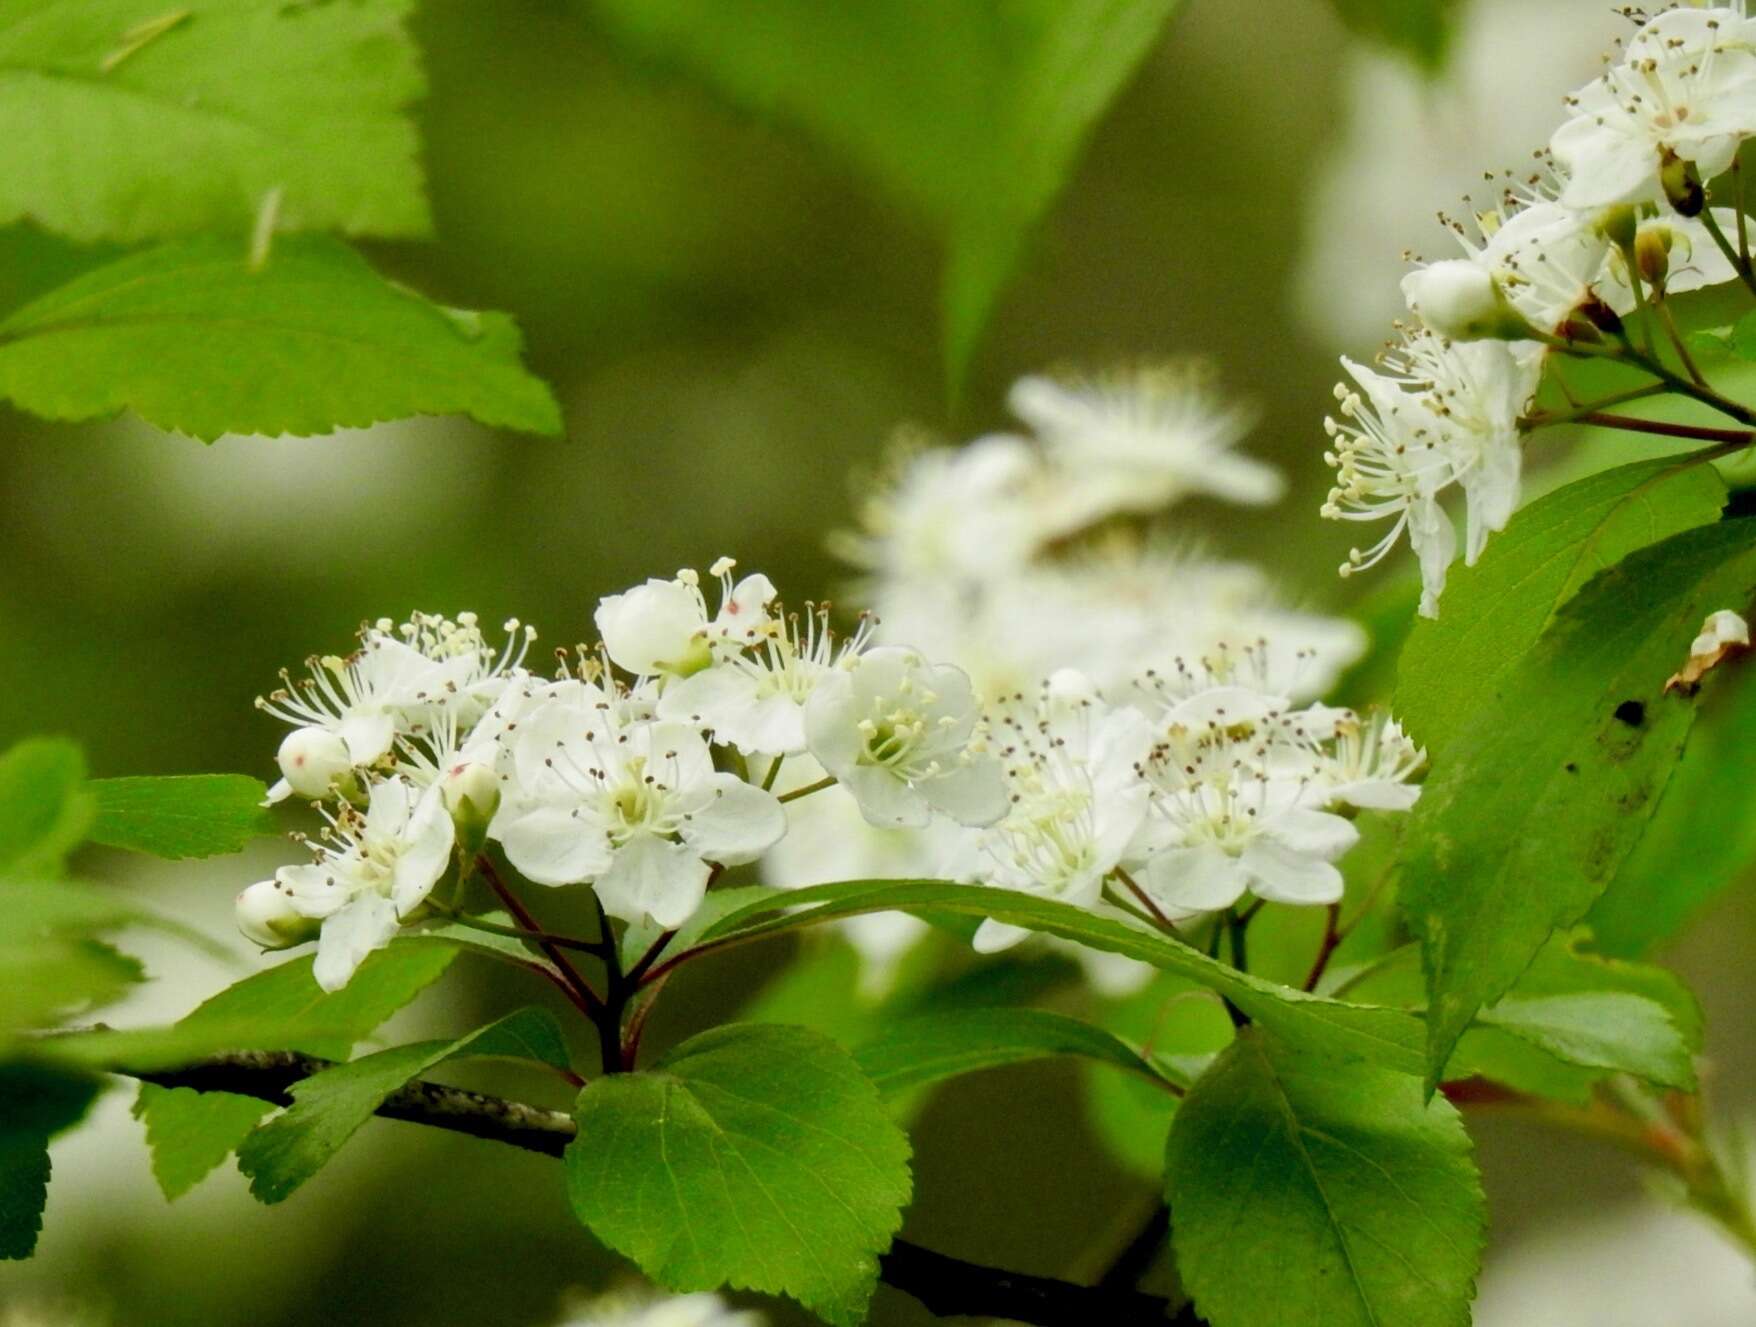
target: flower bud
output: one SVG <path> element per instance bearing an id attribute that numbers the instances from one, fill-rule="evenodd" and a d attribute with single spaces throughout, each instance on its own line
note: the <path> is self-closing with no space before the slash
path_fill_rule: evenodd
<path id="1" fill-rule="evenodd" d="M 467 761 L 448 770 L 441 784 L 441 797 L 454 823 L 458 851 L 466 861 L 474 857 L 485 841 L 488 827 L 499 807 L 501 797 L 500 782 L 492 767 L 474 761 Z"/>
<path id="2" fill-rule="evenodd" d="M 705 622 L 699 591 L 681 581 L 652 580 L 627 591 L 602 599 L 594 617 L 609 658 L 631 673 L 650 676 L 665 673 L 687 676 L 711 664 L 711 652 L 702 634 Z"/>
<path id="3" fill-rule="evenodd" d="M 291 789 L 300 796 L 316 799 L 329 796 L 336 784 L 351 782 L 352 764 L 346 745 L 337 734 L 319 727 L 305 727 L 290 732 L 278 748 L 277 760 L 283 775 Z"/>
<path id="4" fill-rule="evenodd" d="M 1705 205 L 1705 192 L 1698 172 L 1692 163 L 1667 150 L 1661 162 L 1659 174 L 1662 188 L 1675 211 L 1682 216 L 1691 217 L 1699 214 Z"/>
<path id="5" fill-rule="evenodd" d="M 291 901 L 274 880 L 263 880 L 250 885 L 235 897 L 235 917 L 239 929 L 246 938 L 265 949 L 282 949 L 294 946 L 316 937 L 320 928 L 320 921 L 302 916 L 295 910 Z"/>
<path id="6" fill-rule="evenodd" d="M 1642 225 L 1634 241 L 1635 265 L 1640 275 L 1648 285 L 1656 289 L 1663 286 L 1669 272 L 1669 253 L 1672 242 L 1672 234 L 1669 226 Z"/>
<path id="7" fill-rule="evenodd" d="M 1406 275 L 1401 285 L 1408 306 L 1436 334 L 1457 341 L 1489 339 L 1513 340 L 1530 339 L 1535 332 L 1523 315 L 1514 308 L 1493 276 L 1471 261 L 1461 259 L 1436 262 Z"/>

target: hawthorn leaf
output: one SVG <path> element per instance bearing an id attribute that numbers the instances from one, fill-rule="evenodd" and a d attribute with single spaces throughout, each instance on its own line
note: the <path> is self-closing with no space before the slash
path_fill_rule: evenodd
<path id="1" fill-rule="evenodd" d="M 878 1274 L 877 1259 L 895 1237 L 911 1187 L 907 1136 L 886 1116 L 877 1089 L 850 1055 L 820 1033 L 782 1025 L 730 1023 L 683 1042 L 645 1072 L 602 1076 L 583 1089 L 576 1110 L 580 1136 L 567 1149 L 565 1161 L 571 1203 L 580 1220 L 606 1245 L 630 1258 L 656 1283 L 677 1293 L 731 1287 L 789 1296 L 837 1327 L 861 1323 Z"/>
<path id="2" fill-rule="evenodd" d="M 1695 698 L 1664 692 L 1664 682 L 1708 611 L 1756 598 L 1756 520 L 1733 520 L 1684 532 L 1634 554 L 1595 578 L 1563 608 L 1536 648 L 1507 674 L 1437 764 L 1409 821 L 1398 900 L 1422 946 L 1428 981 L 1428 1081 L 1435 1086 L 1458 1039 L 1477 1012 L 1508 991 L 1554 931 L 1578 923 L 1634 847 L 1680 756 L 1696 712 Z"/>
<path id="3" fill-rule="evenodd" d="M 95 804 L 95 815 L 89 834 L 93 842 L 168 859 L 199 858 L 238 852 L 257 836 L 275 832 L 274 821 L 262 804 L 267 792 L 260 780 L 237 774 L 111 778 L 92 781 L 88 786 Z"/>
<path id="4" fill-rule="evenodd" d="M 41 1229 L 51 1167 L 48 1145 L 52 1136 L 81 1121 L 98 1092 L 97 1081 L 31 1065 L 0 1065 L 0 1259 L 23 1259 L 33 1254 Z"/>
<path id="5" fill-rule="evenodd" d="M 144 1124 L 154 1178 L 168 1201 L 181 1196 L 224 1161 L 274 1106 L 266 1100 L 218 1091 L 201 1091 L 185 1087 L 166 1087 L 142 1081 L 132 1113 Z"/>
<path id="6" fill-rule="evenodd" d="M 1281 1327 L 1296 1320 L 1334 1327 L 1467 1327 L 1483 1241 L 1484 1201 L 1467 1134 L 1455 1109 L 1442 1098 L 1426 1103 L 1418 1079 L 1288 1046 L 1258 1028 L 1246 1029 L 1197 1082 L 1174 1116 L 1167 1148 L 1165 1177 L 1177 1269 L 1203 1320 L 1215 1327 Z"/>
<path id="7" fill-rule="evenodd" d="M 333 230 L 384 237 L 421 237 L 430 232 L 415 128 L 406 111 L 425 88 L 416 51 L 403 25 L 413 0 L 351 0 L 347 3 L 273 0 L 11 0 L 0 12 L 0 225 L 25 217 L 77 240 L 136 242 L 206 230 L 247 230 L 267 196 L 277 194 L 279 223 L 290 230 Z"/>
<path id="8" fill-rule="evenodd" d="M 82 753 L 76 745 L 58 738 L 27 738 L 0 755 L 0 868 L 18 875 L 59 874 L 69 853 L 83 840 L 92 820 L 92 803 L 84 782 L 85 767 Z"/>
<path id="9" fill-rule="evenodd" d="M 509 316 L 442 308 L 381 277 L 342 242 L 319 236 L 283 237 L 258 267 L 239 245 L 213 236 L 180 241 L 130 255 L 81 275 L 0 320 L 0 393 L 34 414 L 57 420 L 99 419 L 130 408 L 153 424 L 209 440 L 227 433 L 310 435 L 419 414 L 466 413 L 485 425 L 552 435 L 560 430 L 559 410 L 547 387 L 521 365 L 521 337 Z"/>

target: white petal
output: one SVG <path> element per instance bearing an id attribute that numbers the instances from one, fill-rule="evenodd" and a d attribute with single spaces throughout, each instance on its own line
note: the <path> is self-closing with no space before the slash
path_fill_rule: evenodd
<path id="1" fill-rule="evenodd" d="M 857 765 L 837 775 L 842 784 L 858 803 L 861 813 L 869 824 L 882 828 L 925 828 L 931 820 L 931 808 L 926 798 L 887 769 L 866 765 Z"/>
<path id="2" fill-rule="evenodd" d="M 1159 853 L 1147 863 L 1140 885 L 1153 901 L 1167 911 L 1213 911 L 1231 906 L 1244 892 L 1249 879 L 1238 860 L 1213 844 L 1202 844 L 1192 847 L 1172 848 Z"/>
<path id="3" fill-rule="evenodd" d="M 754 861 L 776 843 L 786 831 L 786 816 L 782 806 L 773 795 L 728 774 L 715 774 L 708 781 L 716 795 L 702 810 L 693 813 L 682 829 L 682 837 L 700 857 L 729 866 Z"/>
<path id="4" fill-rule="evenodd" d="M 422 797 L 410 819 L 404 838 L 404 845 L 395 862 L 391 896 L 399 915 L 406 916 L 427 898 L 448 865 L 454 840 L 454 822 L 444 806 L 439 788 L 435 787 Z"/>
<path id="5" fill-rule="evenodd" d="M 666 930 L 678 928 L 697 910 L 705 893 L 710 867 L 688 846 L 642 834 L 616 850 L 610 869 L 595 882 L 594 889 L 607 914 L 638 925 L 650 917 L 653 923 Z"/>
<path id="6" fill-rule="evenodd" d="M 558 805 L 538 804 L 514 808 L 509 816 L 495 819 L 496 833 L 514 867 L 532 881 L 548 885 L 562 885 L 589 881 L 610 868 L 611 849 L 603 826 L 595 819 L 573 814 L 570 808 Z"/>
<path id="7" fill-rule="evenodd" d="M 680 662 L 689 652 L 695 633 L 706 625 L 698 591 L 679 582 L 653 579 L 626 592 L 602 599 L 593 617 L 611 661 L 635 675 L 651 675 L 668 663 Z"/>
<path id="8" fill-rule="evenodd" d="M 1011 948 L 1029 937 L 1033 933 L 1026 928 L 1001 922 L 989 917 L 980 924 L 972 940 L 972 946 L 976 952 L 986 954 L 996 953 Z"/>
<path id="9" fill-rule="evenodd" d="M 348 905 L 323 922 L 313 969 L 316 982 L 327 993 L 344 988 L 358 967 L 371 952 L 387 945 L 398 930 L 397 910 L 390 900 L 376 893 L 370 892 L 358 896 Z"/>
<path id="10" fill-rule="evenodd" d="M 347 748 L 350 759 L 356 766 L 372 764 L 389 752 L 395 738 L 395 724 L 387 713 L 349 715 L 338 724 L 338 732 Z"/>
<path id="11" fill-rule="evenodd" d="M 1254 892 L 1265 899 L 1294 904 L 1326 904 L 1339 901 L 1343 894 L 1344 884 L 1342 874 L 1329 862 L 1267 839 L 1258 839 L 1247 846 L 1240 860 L 1251 879 Z"/>
<path id="12" fill-rule="evenodd" d="M 1332 861 L 1351 848 L 1359 841 L 1359 831 L 1349 819 L 1330 813 L 1301 807 L 1284 811 L 1274 817 L 1266 829 L 1268 836 L 1297 851 Z"/>
<path id="13" fill-rule="evenodd" d="M 980 755 L 972 758 L 941 776 L 921 781 L 917 788 L 932 807 L 964 826 L 979 827 L 993 824 L 1005 815 L 1010 803 L 1000 761 L 991 755 Z"/>

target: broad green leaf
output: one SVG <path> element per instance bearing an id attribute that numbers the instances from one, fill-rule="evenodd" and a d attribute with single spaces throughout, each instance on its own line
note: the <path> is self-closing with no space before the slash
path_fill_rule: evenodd
<path id="1" fill-rule="evenodd" d="M 541 950 L 519 938 L 481 930 L 441 917 L 436 917 L 406 928 L 405 934 L 434 938 L 459 948 L 502 961 L 509 960 L 528 963 L 541 957 Z M 483 920 L 506 926 L 517 926 L 516 920 L 503 910 L 471 914 Z"/>
<path id="2" fill-rule="evenodd" d="M 1118 917 L 1096 915 L 1057 901 L 984 886 L 958 885 L 935 881 L 855 881 L 789 891 L 781 903 L 762 903 L 729 915 L 704 933 L 703 944 L 735 937 L 746 940 L 861 913 L 894 910 L 929 916 L 988 917 L 1138 960 L 1191 979 L 1227 997 L 1244 1013 L 1295 1043 L 1337 1055 L 1367 1058 L 1407 1073 L 1419 1073 L 1421 1030 L 1418 1021 L 1398 1011 L 1345 1004 L 1266 982 L 1218 962 L 1185 943 Z M 783 906 L 787 914 L 760 920 Z"/>
<path id="3" fill-rule="evenodd" d="M 247 1136 L 237 1148 L 239 1169 L 251 1179 L 251 1193 L 263 1203 L 279 1203 L 317 1173 L 393 1093 L 445 1061 L 462 1056 L 536 1059 L 561 1069 L 569 1067 L 564 1039 L 552 1015 L 538 1008 L 525 1008 L 456 1041 L 426 1041 L 386 1050 L 320 1072 L 291 1086 L 292 1106 Z"/>
<path id="4" fill-rule="evenodd" d="M 1436 619 L 1417 622 L 1401 654 L 1393 710 L 1414 738 L 1436 758 L 1492 697 L 1562 607 L 1593 575 L 1634 551 L 1687 529 L 1715 521 L 1725 500 L 1725 485 L 1711 466 L 1670 458 L 1628 465 L 1593 475 L 1543 497 L 1519 513 L 1489 545 L 1476 567 L 1455 568 Z"/>
<path id="5" fill-rule="evenodd" d="M 0 323 L 0 393 L 31 413 L 58 420 L 96 419 L 130 408 L 152 423 L 210 440 L 224 433 L 312 434 L 418 414 L 465 413 L 488 425 L 548 434 L 560 431 L 559 411 L 546 386 L 521 367 L 521 336 L 507 315 L 445 309 L 381 278 L 345 244 L 321 236 L 282 238 L 259 269 L 253 268 L 241 246 L 211 237 L 177 242 L 126 257 L 85 274 L 27 305 Z"/>
<path id="6" fill-rule="evenodd" d="M 274 822 L 262 804 L 267 791 L 260 781 L 241 774 L 112 778 L 92 781 L 88 786 L 97 808 L 89 835 L 94 842 L 169 859 L 200 858 L 240 851 L 256 836 L 275 832 Z"/>
<path id="7" fill-rule="evenodd" d="M 1410 59 L 1428 75 L 1436 75 L 1444 68 L 1461 0 L 1331 0 L 1335 10 L 1348 27 L 1366 38 L 1387 45 Z"/>
<path id="8" fill-rule="evenodd" d="M 273 1107 L 269 1101 L 224 1092 L 164 1087 L 145 1081 L 140 1086 L 132 1114 L 144 1124 L 154 1177 L 168 1201 L 180 1197 L 225 1160 Z"/>
<path id="9" fill-rule="evenodd" d="M 1036 226 L 1065 184 L 1086 137 L 1152 47 L 1176 0 L 889 0 L 883 5 L 846 6 L 802 0 L 756 0 L 732 7 L 706 0 L 592 0 L 592 8 L 610 30 L 638 49 L 693 72 L 738 104 L 800 125 L 936 224 L 948 249 L 942 301 L 947 374 L 953 385 L 960 381 L 984 325 Z"/>
<path id="10" fill-rule="evenodd" d="M 1483 1238 L 1484 1202 L 1467 1135 L 1455 1109 L 1442 1099 L 1425 1104 L 1419 1080 L 1363 1065 L 1339 1063 L 1248 1029 L 1183 1100 L 1172 1126 L 1165 1163 L 1177 1269 L 1203 1320 L 1213 1327 L 1282 1327 L 1295 1322 L 1339 1327 L 1467 1327 Z"/>
<path id="11" fill-rule="evenodd" d="M 19 742 L 0 757 L 0 868 L 17 875 L 60 873 L 67 855 L 84 838 L 92 818 L 92 802 L 84 787 L 85 763 L 79 748 L 61 739 L 33 738 Z"/>
<path id="12" fill-rule="evenodd" d="M 52 1136 L 82 1120 L 98 1090 L 96 1081 L 32 1066 L 0 1065 L 0 1259 L 21 1259 L 33 1254 L 40 1231 L 50 1172 L 48 1144 Z"/>
<path id="13" fill-rule="evenodd" d="M 0 911 L 6 919 L 0 930 L 0 1044 L 11 1033 L 48 1024 L 66 1013 L 106 1003 L 143 978 L 139 963 L 96 939 L 106 931 L 151 920 L 116 891 L 69 881 L 0 879 Z"/>
<path id="14" fill-rule="evenodd" d="M 1693 1091 L 1695 1085 L 1694 1058 L 1701 1050 L 1701 1016 L 1695 1000 L 1677 977 L 1662 968 L 1607 959 L 1581 950 L 1584 939 L 1559 934 L 1544 947 L 1507 995 L 1478 1013 L 1475 1025 L 1465 1033 L 1450 1064 L 1450 1077 L 1485 1076 L 1523 1088 L 1574 1098 L 1593 1081 L 1613 1072 L 1632 1074 L 1660 1084 Z M 1426 1003 L 1416 945 L 1393 955 L 1350 989 L 1351 999 L 1419 1009 Z M 1538 1073 L 1551 1081 L 1534 1088 L 1528 1080 Z"/>
<path id="15" fill-rule="evenodd" d="M 1730 664 L 1721 680 L 1706 695 L 1688 745 L 1645 834 L 1587 918 L 1600 948 L 1611 954 L 1636 957 L 1674 936 L 1726 887 L 1747 876 L 1756 860 L 1756 680 L 1747 661 Z"/>
<path id="16" fill-rule="evenodd" d="M 417 54 L 401 24 L 411 0 L 359 0 L 328 4 L 296 0 L 10 0 L 0 11 L 0 225 L 24 217 L 80 240 L 137 241 L 207 229 L 246 229 L 270 192 L 280 192 L 279 218 L 290 229 L 332 229 L 377 236 L 420 236 L 429 230 L 415 129 L 404 111 L 424 90 Z"/>
<path id="17" fill-rule="evenodd" d="M 1161 972 L 1142 990 L 1100 1004 L 1093 1021 L 1134 1045 L 1187 1089 L 1234 1038 L 1234 1027 L 1220 1002 L 1206 988 L 1183 977 Z M 1178 1100 L 1135 1077 L 1113 1073 L 1094 1062 L 1083 1077 L 1090 1122 L 1113 1156 L 1135 1174 L 1157 1181 L 1163 1170 L 1166 1138 Z"/>
<path id="18" fill-rule="evenodd" d="M 228 1050 L 291 1050 L 338 1060 L 441 975 L 455 957 L 455 947 L 433 939 L 402 939 L 368 957 L 345 988 L 326 995 L 311 976 L 312 957 L 307 955 L 250 976 L 214 996 L 173 1026 L 133 1030 L 97 1031 L 58 1038 L 41 1049 L 61 1060 L 99 1068 L 115 1066 L 131 1070 L 171 1069 Z"/>
<path id="19" fill-rule="evenodd" d="M 567 1148 L 565 1161 L 571 1202 L 578 1217 L 603 1243 L 632 1259 L 650 1279 L 675 1292 L 732 1287 L 790 1296 L 832 1324 L 849 1327 L 862 1321 L 878 1274 L 877 1259 L 894 1237 L 911 1190 L 907 1137 L 884 1113 L 877 1090 L 849 1055 L 819 1033 L 778 1025 L 732 1023 L 685 1041 L 645 1072 L 600 1077 L 585 1088 L 577 1103 L 578 1139 Z"/>
<path id="20" fill-rule="evenodd" d="M 1164 1092 L 1174 1085 L 1137 1052 L 1109 1032 L 1065 1015 L 1034 1009 L 992 1008 L 932 1013 L 896 1020 L 854 1052 L 860 1067 L 885 1095 L 979 1070 L 1057 1056 L 1082 1057 L 1140 1077 Z"/>
<path id="21" fill-rule="evenodd" d="M 1411 818 L 1399 899 L 1421 941 L 1429 984 L 1428 1077 L 1435 1084 L 1457 1039 L 1477 1012 L 1509 990 L 1552 933 L 1580 920 L 1635 845 L 1683 749 L 1696 710 L 1695 699 L 1663 691 L 1708 612 L 1756 598 L 1756 521 L 1738 520 L 1691 530 L 1636 553 L 1594 579 L 1564 607 L 1539 644 L 1501 683 L 1443 754 Z"/>

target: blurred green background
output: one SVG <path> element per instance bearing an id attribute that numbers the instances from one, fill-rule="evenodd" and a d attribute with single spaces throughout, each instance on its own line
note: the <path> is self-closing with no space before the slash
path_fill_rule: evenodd
<path id="1" fill-rule="evenodd" d="M 1192 504 L 1188 527 L 1220 550 L 1267 563 L 1296 599 L 1339 606 L 1346 531 L 1318 521 L 1323 415 L 1338 352 L 1368 353 L 1395 307 L 1401 248 L 1436 243 L 1424 218 L 1507 154 L 1545 138 L 1555 105 L 1613 33 L 1596 3 L 1484 0 L 1470 11 L 1452 70 L 1428 87 L 1401 60 L 1358 45 L 1322 0 L 1189 0 L 1101 124 L 1001 302 L 955 412 L 946 403 L 939 336 L 940 250 L 930 227 L 799 132 L 731 109 L 700 84 L 622 51 L 579 7 L 556 0 L 423 0 L 412 25 L 432 82 L 420 114 L 438 241 L 370 249 L 378 265 L 445 303 L 512 311 L 566 412 L 567 437 L 549 442 L 430 419 L 315 440 L 228 437 L 209 447 L 129 421 L 71 428 L 0 413 L 6 500 L 0 509 L 0 744 L 39 731 L 76 737 L 97 775 L 238 770 L 270 778 L 278 729 L 250 708 L 281 666 L 343 646 L 359 620 L 421 608 L 534 621 L 552 646 L 580 638 L 600 594 L 726 553 L 771 574 L 791 601 L 835 593 L 843 571 L 822 551 L 825 532 L 850 518 L 850 479 L 906 420 L 959 439 L 1005 425 L 1003 393 L 1014 376 L 1047 366 L 1198 352 L 1262 412 L 1251 450 L 1280 462 L 1292 482 L 1287 504 L 1263 513 Z M 89 1127 L 60 1142 L 45 1239 L 34 1263 L 0 1267 L 0 1303 L 17 1323 L 63 1300 L 118 1324 L 541 1323 L 567 1286 L 606 1286 L 620 1273 L 568 1215 L 552 1161 L 382 1123 L 282 1210 L 260 1209 L 228 1168 L 167 1209 L 119 1091 Z M 1089 1276 L 1129 1237 L 1151 1190 L 1108 1159 L 1083 1117 L 1075 1070 L 1056 1063 L 968 1079 L 941 1093 L 920 1117 L 909 1237 L 949 1252 L 1041 1272 Z M 1481 1130 L 1498 1257 L 1534 1232 L 1584 1229 L 1584 1215 L 1637 1196 L 1633 1170 L 1596 1151 L 1490 1123 Z M 129 884 L 236 946 L 234 965 L 141 943 L 160 982 L 115 1019 L 173 1017 L 255 962 L 231 936 L 230 895 L 278 861 L 273 843 L 243 861 L 151 868 L 93 852 L 85 869 Z M 1732 897 L 1672 955 L 1705 996 L 1722 1102 L 1756 1100 L 1748 955 L 1756 908 Z M 654 1032 L 659 1042 L 745 999 L 782 956 L 693 970 Z M 418 1005 L 394 1031 L 417 1033 L 522 999 L 472 968 Z M 8 305 L 52 275 L 54 249 L 10 235 L 0 288 Z M 1730 1284 L 1705 1233 L 1641 1274 L 1662 1284 L 1698 1258 L 1697 1290 Z M 1530 41 L 1553 42 L 1534 82 L 1480 60 L 1490 45 L 1531 61 Z M 1500 1291 L 1484 1323 L 1549 1323 L 1517 1289 Z M 929 1322 L 910 1300 L 881 1289 L 874 1322 Z M 1683 1323 L 1747 1322 L 1756 1302 L 1725 1299 Z M 1628 1234 L 1624 1273 L 1654 1237 Z M 542 1083 L 496 1085 L 540 1097 Z"/>

